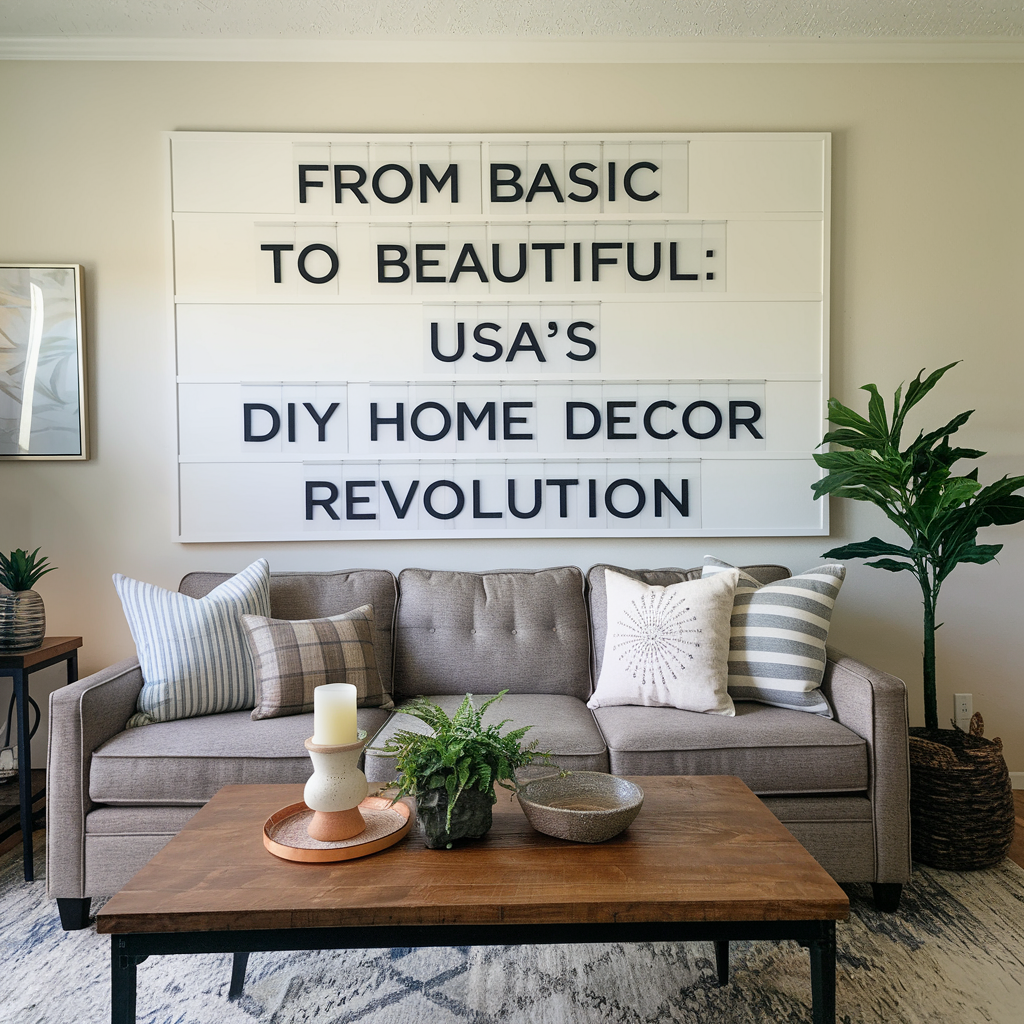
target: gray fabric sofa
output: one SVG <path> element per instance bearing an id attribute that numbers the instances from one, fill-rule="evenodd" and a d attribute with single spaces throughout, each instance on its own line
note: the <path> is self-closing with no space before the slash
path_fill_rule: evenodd
<path id="1" fill-rule="evenodd" d="M 830 648 L 823 686 L 836 718 L 740 702 L 735 719 L 650 706 L 586 708 L 604 649 L 604 565 L 585 573 L 571 567 L 478 573 L 407 569 L 397 578 L 383 570 L 271 574 L 271 606 L 274 617 L 296 619 L 334 615 L 366 603 L 374 604 L 378 668 L 396 703 L 424 693 L 451 711 L 467 692 L 482 695 L 510 691 L 489 713 L 533 728 L 528 736 L 565 768 L 626 774 L 727 774 L 741 777 L 839 882 L 873 882 L 878 904 L 894 910 L 910 870 L 906 691 L 903 682 Z M 312 767 L 302 742 L 312 733 L 311 714 L 253 721 L 246 710 L 125 730 L 143 682 L 137 660 L 132 657 L 51 694 L 47 797 L 47 889 L 58 902 L 65 929 L 85 926 L 91 897 L 115 893 L 223 784 L 306 781 Z M 377 746 L 396 728 L 418 726 L 417 720 L 378 708 L 361 708 L 357 718 Z M 203 572 L 186 575 L 179 590 L 200 598 L 231 575 Z M 701 575 L 699 570 L 620 571 L 661 586 Z M 369 749 L 363 766 L 371 783 L 393 779 L 394 765 Z M 788 569 L 765 565 L 744 567 L 764 583 L 786 577 Z"/>

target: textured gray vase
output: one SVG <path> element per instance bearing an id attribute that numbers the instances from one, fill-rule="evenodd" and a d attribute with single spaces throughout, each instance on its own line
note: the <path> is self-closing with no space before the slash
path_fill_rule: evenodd
<path id="1" fill-rule="evenodd" d="M 45 613 L 43 601 L 40 595 L 32 590 L 14 592 L 6 591 L 0 594 L 0 650 L 13 651 L 26 650 L 38 647 L 43 641 L 45 634 Z"/>
<path id="2" fill-rule="evenodd" d="M 490 828 L 492 823 L 492 791 L 485 792 L 475 789 L 464 790 L 453 807 L 450 832 L 447 826 L 448 795 L 446 789 L 430 789 L 417 797 L 417 815 L 425 834 L 427 847 L 431 849 L 449 848 L 455 841 L 482 837 Z"/>

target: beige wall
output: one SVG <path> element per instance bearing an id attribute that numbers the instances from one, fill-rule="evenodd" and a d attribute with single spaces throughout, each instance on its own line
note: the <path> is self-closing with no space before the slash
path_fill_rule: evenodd
<path id="1" fill-rule="evenodd" d="M 707 550 L 734 561 L 772 559 L 802 570 L 815 564 L 826 547 L 876 534 L 899 540 L 875 509 L 834 501 L 832 539 L 384 541 L 254 545 L 182 545 L 173 541 L 175 449 L 172 341 L 167 322 L 167 256 L 162 130 L 444 131 L 827 130 L 833 133 L 833 193 L 831 391 L 848 403 L 862 400 L 856 386 L 872 380 L 888 391 L 922 367 L 965 359 L 925 409 L 930 426 L 965 408 L 977 408 L 964 442 L 990 451 L 981 478 L 1024 471 L 1020 391 L 1024 376 L 1024 65 L 444 66 L 7 62 L 0 69 L 0 261 L 79 262 L 85 266 L 94 459 L 86 463 L 0 465 L 0 548 L 40 546 L 61 569 L 41 581 L 51 633 L 83 634 L 82 670 L 87 673 L 134 651 L 109 576 L 121 571 L 171 588 L 188 569 L 238 569 L 260 554 L 276 569 L 413 566 L 479 568 L 607 561 L 636 566 L 696 564 Z M 1024 695 L 1020 667 L 1024 626 L 1017 586 L 1024 575 L 1024 528 L 1012 526 L 986 537 L 1006 544 L 998 564 L 961 567 L 947 583 L 940 604 L 940 719 L 951 718 L 953 691 L 971 691 L 991 734 L 1003 735 L 1010 770 L 1024 771 Z M 840 600 L 832 633 L 837 644 L 909 681 L 912 723 L 920 724 L 920 600 L 913 577 L 871 570 L 854 563 Z M 43 694 L 62 680 L 50 669 L 34 690 Z"/>

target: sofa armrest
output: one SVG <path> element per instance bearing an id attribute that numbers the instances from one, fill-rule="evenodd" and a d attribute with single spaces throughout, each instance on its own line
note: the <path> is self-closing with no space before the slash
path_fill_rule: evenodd
<path id="1" fill-rule="evenodd" d="M 908 882 L 910 875 L 909 768 L 908 719 L 906 686 L 902 680 L 865 664 L 829 646 L 822 688 L 834 711 L 836 720 L 863 738 L 867 743 L 869 763 L 868 794 L 872 803 L 875 840 L 876 882 Z"/>
<path id="2" fill-rule="evenodd" d="M 47 892 L 53 898 L 81 898 L 89 895 L 84 892 L 85 816 L 93 808 L 89 795 L 89 779 L 92 752 L 124 729 L 136 706 L 143 681 L 138 659 L 130 658 L 50 693 L 47 762 L 46 828 Z"/>

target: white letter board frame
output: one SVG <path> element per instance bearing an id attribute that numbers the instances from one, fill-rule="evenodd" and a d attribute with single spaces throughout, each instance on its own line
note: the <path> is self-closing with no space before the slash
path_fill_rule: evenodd
<path id="1" fill-rule="evenodd" d="M 822 475 L 811 456 L 823 433 L 828 376 L 831 136 L 827 133 L 754 133 L 402 135 L 170 132 L 168 140 L 173 322 L 178 410 L 178 533 L 181 542 L 324 540 L 341 538 L 827 536 L 828 500 L 812 501 L 810 485 Z M 523 195 L 504 204 L 491 203 L 493 164 L 517 166 Z M 459 204 L 443 171 L 456 165 Z M 400 274 L 404 248 L 407 280 L 381 282 L 380 275 Z M 455 363 L 456 337 L 461 322 L 466 349 Z M 505 169 L 496 188 L 515 197 Z M 370 403 L 376 399 L 376 437 L 370 438 Z M 405 436 L 399 442 L 395 423 L 401 401 Z"/>

